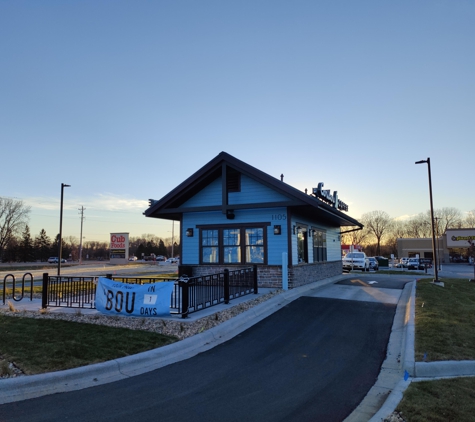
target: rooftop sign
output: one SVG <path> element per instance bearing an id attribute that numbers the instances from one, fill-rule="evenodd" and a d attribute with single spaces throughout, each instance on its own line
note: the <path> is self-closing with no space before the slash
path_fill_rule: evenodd
<path id="1" fill-rule="evenodd" d="M 348 205 L 342 201 L 338 199 L 337 191 L 334 191 L 332 196 L 329 190 L 323 190 L 324 183 L 320 182 L 317 188 L 312 188 L 312 192 L 317 198 L 339 210 L 344 211 L 348 211 Z"/>

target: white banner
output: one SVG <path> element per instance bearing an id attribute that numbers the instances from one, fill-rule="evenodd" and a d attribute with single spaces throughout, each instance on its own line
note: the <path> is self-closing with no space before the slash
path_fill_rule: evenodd
<path id="1" fill-rule="evenodd" d="M 116 315 L 140 317 L 150 317 L 169 316 L 170 312 L 171 294 L 172 294 L 174 282 L 163 282 L 141 285 L 124 283 L 100 277 L 98 280 L 96 291 L 96 308 L 99 312 L 110 315 Z"/>

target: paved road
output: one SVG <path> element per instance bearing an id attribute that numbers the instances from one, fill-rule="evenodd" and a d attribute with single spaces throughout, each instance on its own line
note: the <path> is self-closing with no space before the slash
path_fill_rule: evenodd
<path id="1" fill-rule="evenodd" d="M 375 275 L 373 284 L 366 278 L 362 281 L 355 275 L 338 284 L 328 286 L 313 297 L 302 296 L 233 339 L 193 358 L 126 380 L 74 392 L 58 394 L 0 406 L 0 421 L 116 421 L 183 421 L 341 421 L 353 411 L 374 384 L 384 359 L 400 289 L 410 279 Z"/>
<path id="2" fill-rule="evenodd" d="M 104 276 L 107 274 L 112 274 L 118 276 L 144 276 L 171 273 L 178 273 L 178 265 L 166 263 L 132 263 L 128 265 L 112 265 L 107 262 L 96 261 L 79 265 L 78 263 L 66 264 L 61 268 L 61 276 Z M 20 265 L 27 269 L 18 270 L 14 270 L 10 264 L 0 264 L 0 288 L 3 288 L 3 282 L 6 276 L 7 286 L 11 286 L 13 279 L 11 275 L 15 276 L 17 289 L 21 286 L 22 277 L 27 273 L 31 273 L 35 281 L 35 285 L 40 284 L 44 273 L 48 273 L 53 276 L 57 274 L 57 266 L 54 264 L 46 264 L 42 267 L 38 267 L 38 263 L 29 263 Z M 25 278 L 25 285 L 29 286 L 30 280 L 29 276 Z"/>

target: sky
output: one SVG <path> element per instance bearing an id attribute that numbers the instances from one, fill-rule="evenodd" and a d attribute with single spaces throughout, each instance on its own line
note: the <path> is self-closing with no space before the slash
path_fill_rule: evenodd
<path id="1" fill-rule="evenodd" d="M 472 0 L 330 1 L 274 0 L 74 1 L 0 0 L 0 196 L 22 200 L 30 208 L 29 227 L 34 238 L 43 228 L 52 239 L 59 233 L 61 182 L 72 186 L 64 189 L 62 238 L 81 237 L 81 211 L 84 207 L 83 234 L 84 241 L 108 241 L 110 232 L 128 232 L 131 237 L 149 233 L 166 239 L 172 236 L 172 222 L 144 217 L 149 198 L 160 199 L 223 151 L 251 165 L 301 190 L 314 188 L 321 182 L 349 206 L 348 215 L 358 220 L 365 212 L 386 211 L 392 218 L 406 219 L 429 210 L 428 165 L 414 162 L 430 158 L 434 209 L 453 207 L 465 213 L 475 209 L 473 180 L 475 117 L 475 4 Z"/>

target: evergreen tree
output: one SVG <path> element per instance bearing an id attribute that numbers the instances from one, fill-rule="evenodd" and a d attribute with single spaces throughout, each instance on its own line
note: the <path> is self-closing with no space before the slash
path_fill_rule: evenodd
<path id="1" fill-rule="evenodd" d="M 46 232 L 43 228 L 39 235 L 35 239 L 35 247 L 36 257 L 42 262 L 47 261 L 47 260 L 51 253 L 51 239 L 47 236 Z"/>
<path id="2" fill-rule="evenodd" d="M 33 241 L 31 237 L 30 230 L 28 225 L 26 225 L 24 230 L 22 234 L 22 239 L 20 243 L 20 259 L 24 262 L 30 262 L 34 260 L 34 248 Z"/>
<path id="3" fill-rule="evenodd" d="M 167 249 L 165 245 L 163 240 L 161 239 L 160 238 L 157 253 L 157 255 L 166 256 L 167 256 Z"/>

